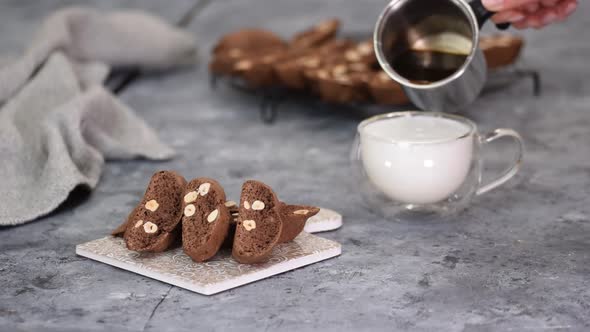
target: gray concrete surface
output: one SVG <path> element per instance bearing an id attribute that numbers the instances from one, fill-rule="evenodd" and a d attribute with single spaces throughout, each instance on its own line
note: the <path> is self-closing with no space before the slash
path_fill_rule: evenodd
<path id="1" fill-rule="evenodd" d="M 524 170 L 511 184 L 476 200 L 472 208 L 452 222 L 435 225 L 391 223 L 366 210 L 349 179 L 348 152 L 359 117 L 337 107 L 322 107 L 290 102 L 282 107 L 279 121 L 271 127 L 260 123 L 257 111 L 259 99 L 222 87 L 214 92 L 208 88 L 206 66 L 172 75 L 144 77 L 121 96 L 182 154 L 175 160 L 163 163 L 140 161 L 108 163 L 98 189 L 48 217 L 20 227 L 0 229 L 0 330 L 100 331 L 105 330 L 141 331 L 316 330 L 520 331 L 563 330 L 583 331 L 590 329 L 590 68 L 589 2 L 581 1 L 581 8 L 568 22 L 540 31 L 526 31 L 527 46 L 521 66 L 537 68 L 544 77 L 544 95 L 538 99 L 531 98 L 529 84 L 519 82 L 508 89 L 484 95 L 465 115 L 475 120 L 483 130 L 509 126 L 523 133 L 528 148 Z M 207 176 L 218 178 L 234 198 L 245 178 L 261 179 L 273 186 L 284 200 L 312 203 L 338 210 L 346 217 L 343 229 L 324 235 L 343 244 L 343 256 L 210 297 L 202 296 L 74 255 L 74 245 L 103 236 L 119 224 L 139 198 L 151 173 L 159 169 L 176 169 L 188 177 Z M 206 63 L 208 49 L 221 34 L 245 26 L 260 26 L 277 30 L 285 36 L 327 16 L 341 16 L 348 32 L 369 32 L 384 1 L 331 0 L 327 1 L 231 0 L 214 2 L 191 26 Z M 11 1 L 0 3 L 0 54 L 22 50 L 42 17 L 54 9 L 74 1 Z M 92 2 L 103 8 L 127 7 L 144 8 L 174 21 L 191 1 L 108 1 Z M 487 154 L 491 172 L 500 168 L 506 158 L 501 144 Z"/>

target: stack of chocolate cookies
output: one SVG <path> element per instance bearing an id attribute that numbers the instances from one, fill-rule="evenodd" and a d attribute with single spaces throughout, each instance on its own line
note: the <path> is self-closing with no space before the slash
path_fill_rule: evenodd
<path id="1" fill-rule="evenodd" d="M 246 29 L 231 33 L 221 38 L 214 48 L 209 68 L 212 74 L 218 76 L 229 76 L 239 78 L 251 87 L 263 89 L 278 86 L 315 95 L 327 102 L 338 103 L 370 103 L 390 105 L 401 105 L 409 102 L 400 85 L 391 79 L 379 66 L 374 52 L 372 40 L 356 41 L 336 37 L 340 27 L 339 19 L 329 19 L 297 34 L 287 41 L 272 32 L 259 29 Z M 523 43 L 521 38 L 507 35 L 485 37 L 481 39 L 482 47 L 490 68 L 497 68 L 513 64 L 518 57 Z"/>
<path id="2" fill-rule="evenodd" d="M 243 183 L 240 204 L 226 200 L 224 189 L 216 180 L 208 178 L 196 178 L 187 183 L 183 177 L 172 171 L 162 171 L 154 174 L 141 201 L 132 211 L 125 222 L 111 233 L 115 236 L 122 236 L 129 250 L 141 252 L 161 252 L 175 247 L 181 240 L 184 252 L 196 262 L 201 262 L 211 259 L 223 246 L 232 248 L 232 258 L 241 263 L 252 264 L 265 262 L 270 258 L 273 248 L 278 244 L 294 240 L 303 230 L 307 219 L 319 213 L 319 208 L 311 206 L 289 205 L 281 201 L 270 187 L 259 181 L 250 180 Z"/>

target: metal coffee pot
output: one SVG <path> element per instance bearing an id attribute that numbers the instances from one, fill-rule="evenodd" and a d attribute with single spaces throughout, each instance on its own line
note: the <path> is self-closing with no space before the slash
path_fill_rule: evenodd
<path id="1" fill-rule="evenodd" d="M 479 0 L 468 3 L 463 0 L 391 0 L 378 19 L 374 33 L 374 45 L 377 58 L 384 71 L 394 80 L 401 84 L 410 100 L 419 108 L 430 111 L 453 112 L 464 108 L 475 100 L 485 84 L 487 73 L 487 65 L 483 54 L 479 47 L 480 30 L 483 25 L 494 13 L 487 10 Z M 508 28 L 509 24 L 502 24 L 497 27 L 502 30 Z M 396 63 L 401 58 L 404 63 Z"/>

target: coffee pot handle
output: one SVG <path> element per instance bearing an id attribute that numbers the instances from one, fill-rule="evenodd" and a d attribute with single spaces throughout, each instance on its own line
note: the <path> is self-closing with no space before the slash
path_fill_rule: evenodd
<path id="1" fill-rule="evenodd" d="M 487 144 L 503 137 L 508 137 L 513 139 L 516 143 L 518 149 L 517 152 L 516 157 L 512 165 L 498 178 L 487 184 L 480 187 L 476 192 L 477 195 L 481 195 L 503 184 L 513 177 L 517 173 L 521 166 L 523 159 L 525 147 L 524 146 L 524 142 L 521 136 L 515 131 L 511 129 L 497 129 L 482 139 L 482 144 Z"/>
<path id="2" fill-rule="evenodd" d="M 487 20 L 492 17 L 495 13 L 488 10 L 483 4 L 481 0 L 474 0 L 470 2 L 470 6 L 474 13 L 477 19 L 480 30 Z M 510 27 L 510 23 L 500 23 L 495 26 L 500 30 L 505 30 Z"/>

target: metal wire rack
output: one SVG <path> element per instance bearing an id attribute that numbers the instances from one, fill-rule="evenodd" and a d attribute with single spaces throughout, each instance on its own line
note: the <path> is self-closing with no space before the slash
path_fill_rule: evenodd
<path id="1" fill-rule="evenodd" d="M 261 121 L 267 124 L 272 124 L 277 120 L 280 105 L 293 100 L 302 100 L 325 104 L 326 103 L 309 94 L 295 91 L 280 87 L 275 87 L 256 89 L 247 86 L 244 81 L 237 78 L 210 75 L 210 85 L 212 89 L 216 88 L 218 83 L 221 81 L 227 84 L 232 88 L 247 94 L 260 96 L 260 101 L 259 112 Z M 504 89 L 523 80 L 530 80 L 532 85 L 532 95 L 536 97 L 540 96 L 542 92 L 541 79 L 539 72 L 533 69 L 528 69 L 515 67 L 513 68 L 504 68 L 491 71 L 483 93 L 488 93 Z M 391 105 L 377 105 L 370 103 L 347 103 L 349 104 L 339 105 L 351 110 L 359 110 L 374 113 L 382 113 L 391 111 Z"/>

